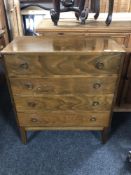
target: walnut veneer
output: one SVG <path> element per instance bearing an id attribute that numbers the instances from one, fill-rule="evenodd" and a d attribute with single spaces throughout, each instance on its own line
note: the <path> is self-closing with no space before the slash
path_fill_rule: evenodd
<path id="1" fill-rule="evenodd" d="M 43 130 L 48 129 L 52 130 L 56 129 L 69 130 L 98 130 L 102 131 L 103 141 L 106 141 L 106 138 L 111 121 L 112 106 L 114 102 L 117 91 L 117 88 L 121 73 L 124 57 L 124 51 L 114 40 L 107 38 L 103 38 L 67 37 L 58 37 L 21 37 L 17 38 L 3 50 L 5 66 L 6 67 L 8 84 L 16 113 L 18 122 L 20 129 L 23 143 L 26 143 L 26 130 Z"/>
<path id="2" fill-rule="evenodd" d="M 64 19 L 60 19 L 59 24 L 57 27 L 53 25 L 51 20 L 50 19 L 46 19 L 42 21 L 41 22 L 36 28 L 36 32 L 40 35 L 45 36 L 65 36 L 69 36 L 71 37 L 75 35 L 76 36 L 80 35 L 86 37 L 92 36 L 101 37 L 109 37 L 119 43 L 122 47 L 126 49 L 127 53 L 125 56 L 124 64 L 123 66 L 120 83 L 119 85 L 119 89 L 116 102 L 116 107 L 114 107 L 114 111 L 121 112 L 131 112 L 131 77 L 131 68 L 131 61 L 130 57 L 131 47 L 131 25 L 130 16 L 131 14 L 127 14 L 129 15 L 123 13 L 123 17 L 120 21 L 119 17 L 122 14 L 114 14 L 114 18 L 110 26 L 107 27 L 104 22 L 106 18 L 106 16 L 105 15 L 101 16 L 101 18 L 96 21 L 95 21 L 91 19 L 87 21 L 85 25 L 82 25 L 74 19 L 70 18 Z"/>

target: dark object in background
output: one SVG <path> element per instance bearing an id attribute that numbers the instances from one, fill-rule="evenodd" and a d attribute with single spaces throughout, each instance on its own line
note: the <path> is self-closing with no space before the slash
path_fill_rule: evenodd
<path id="1" fill-rule="evenodd" d="M 54 23 L 54 25 L 57 25 L 59 20 L 60 14 L 60 12 L 74 11 L 77 19 L 78 21 L 80 18 L 81 24 L 85 24 L 85 22 L 88 17 L 89 12 L 91 12 L 95 13 L 94 18 L 95 19 L 97 19 L 99 17 L 100 9 L 100 0 L 53 0 L 53 4 L 51 0 L 50 1 L 46 0 L 25 0 L 20 0 L 21 11 L 23 9 L 29 8 L 27 7 L 34 6 L 39 7 L 45 10 L 50 10 L 52 20 Z M 26 20 L 30 21 L 31 20 L 32 20 L 34 24 L 34 15 L 23 15 L 24 29 L 24 34 L 27 35 L 36 35 L 36 34 L 33 29 L 27 28 Z M 110 24 L 112 20 L 112 16 L 114 0 L 109 0 L 109 9 L 108 16 L 106 20 L 106 24 L 108 25 Z"/>
<path id="2" fill-rule="evenodd" d="M 91 12 L 96 13 L 94 16 L 95 20 L 96 19 L 99 17 L 100 9 L 100 0 L 91 0 Z M 114 2 L 114 0 L 109 0 L 108 14 L 107 18 L 105 22 L 107 26 L 110 25 L 111 21 L 112 21 L 112 17 Z"/>
<path id="3" fill-rule="evenodd" d="M 85 24 L 85 22 L 88 17 L 89 9 L 90 9 L 89 4 L 89 0 L 53 0 L 53 9 L 50 10 L 51 18 L 54 23 L 54 25 L 57 25 L 59 20 L 60 12 L 65 12 L 74 11 L 77 19 L 78 21 L 80 18 L 81 24 Z M 100 11 L 100 0 L 91 0 L 91 5 L 90 3 L 91 9 L 92 11 L 96 13 L 94 17 L 96 19 L 98 18 Z M 109 0 L 109 3 L 108 14 L 107 18 L 105 22 L 107 26 L 111 23 L 112 19 L 113 8 L 114 4 L 114 0 Z M 61 2 L 63 6 L 61 9 Z"/>
<path id="4" fill-rule="evenodd" d="M 60 12 L 65 12 L 74 11 L 77 19 L 80 19 L 81 23 L 81 24 L 85 24 L 85 20 L 87 19 L 88 15 L 88 7 L 85 7 L 85 4 L 86 0 L 53 0 L 53 6 L 54 8 L 50 10 L 51 18 L 54 23 L 54 25 L 58 25 L 57 24 L 59 20 Z M 61 9 L 60 3 L 62 3 L 63 7 Z"/>

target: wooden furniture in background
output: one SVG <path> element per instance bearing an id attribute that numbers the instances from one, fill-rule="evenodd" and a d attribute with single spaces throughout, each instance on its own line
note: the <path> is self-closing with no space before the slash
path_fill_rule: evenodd
<path id="1" fill-rule="evenodd" d="M 10 28 L 11 39 L 12 39 L 18 36 L 22 36 L 23 34 L 23 27 L 20 8 L 20 1 L 18 0 L 6 0 L 5 3 L 6 9 L 6 13 L 8 17 L 8 24 Z"/>
<path id="2" fill-rule="evenodd" d="M 131 12 L 131 0 L 125 0 L 127 1 L 123 0 L 114 0 L 114 12 Z M 20 0 L 20 2 L 25 3 L 23 2 L 28 3 L 42 3 L 46 4 L 48 3 L 52 3 L 52 0 Z M 108 5 L 109 1 L 107 0 L 100 0 L 101 4 L 100 2 L 100 11 L 103 12 L 107 12 L 108 10 Z M 94 2 L 96 1 L 98 0 L 94 0 Z"/>
<path id="3" fill-rule="evenodd" d="M 116 97 L 117 89 L 123 64 L 124 56 L 124 50 L 114 41 L 104 37 L 99 38 L 93 37 L 89 38 L 78 36 L 67 37 L 56 36 L 52 37 L 25 37 L 17 38 L 2 51 L 7 72 L 8 85 L 10 89 L 10 93 L 16 112 L 18 123 L 20 127 L 22 142 L 26 144 L 26 131 L 31 130 L 56 130 L 54 129 L 63 130 L 98 130 L 102 131 L 103 142 L 106 141 L 111 121 L 112 107 Z"/>
<path id="4" fill-rule="evenodd" d="M 6 19 L 5 9 L 3 0 L 0 0 L 0 30 L 3 30 L 4 32 L 4 34 L 2 34 L 5 44 L 8 44 L 9 42 L 8 33 Z"/>
<path id="5" fill-rule="evenodd" d="M 22 3 L 24 2 L 29 3 L 27 2 L 37 3 L 41 3 L 39 2 L 46 4 L 52 3 L 52 0 L 5 0 L 6 4 L 7 13 L 8 15 L 8 20 L 10 28 L 10 32 L 12 33 L 12 38 L 14 38 L 18 36 L 22 36 L 23 34 L 23 23 L 21 19 L 21 14 L 24 13 L 24 15 L 26 10 L 26 14 L 28 14 L 30 13 L 30 9 L 22 10 L 21 12 L 20 7 L 20 2 Z M 114 8 L 114 12 L 131 12 L 131 0 L 126 0 L 128 1 L 122 0 L 115 0 Z M 103 12 L 107 12 L 108 10 L 108 1 L 106 0 L 99 0 L 101 1 L 101 5 L 100 9 L 101 13 Z M 33 15 L 38 14 L 40 10 L 37 9 L 37 10 L 33 10 Z M 46 14 L 47 12 L 43 10 L 43 12 L 44 13 L 40 12 L 41 14 L 45 13 Z M 34 7 L 32 8 L 34 9 Z"/>
<path id="6" fill-rule="evenodd" d="M 131 0 L 125 0 L 127 1 L 123 0 L 114 0 L 114 12 L 131 12 Z M 101 7 L 101 12 L 107 12 L 108 8 L 108 0 L 100 0 L 101 2 L 101 6 L 100 9 Z"/>
<path id="7" fill-rule="evenodd" d="M 61 37 L 65 36 L 69 36 L 71 37 L 80 35 L 86 37 L 92 36 L 107 37 L 113 38 L 115 40 L 125 48 L 127 49 L 127 51 L 131 50 L 131 21 L 127 20 L 131 15 L 131 14 L 128 14 L 128 18 L 125 15 L 127 21 L 120 19 L 123 21 L 117 20 L 116 19 L 119 14 L 115 14 L 114 19 L 111 25 L 107 27 L 104 22 L 105 18 L 105 14 L 98 20 L 100 21 L 93 21 L 91 20 L 87 21 L 87 25 L 80 25 L 78 21 L 77 23 L 74 17 L 74 19 L 61 19 L 58 26 L 57 27 L 53 25 L 51 20 L 49 19 L 44 20 L 36 27 L 36 31 L 39 35 L 46 36 L 61 36 Z M 130 65 L 131 63 L 129 54 L 128 53 L 125 57 L 124 65 L 123 68 L 120 82 L 119 87 L 119 91 L 117 96 L 116 107 L 115 109 L 114 107 L 114 111 L 125 112 L 125 111 L 129 112 L 129 109 L 131 112 L 131 101 L 129 101 L 129 97 L 131 97 L 131 93 L 130 89 L 131 79 L 128 77 L 131 77 Z M 124 17 L 122 13 L 123 19 Z"/>
<path id="8" fill-rule="evenodd" d="M 94 18 L 96 19 L 98 18 L 101 11 L 100 10 L 100 4 L 103 3 L 99 0 L 96 1 L 92 0 L 60 0 L 53 0 L 53 7 L 50 11 L 51 18 L 55 26 L 56 24 L 57 26 L 60 17 L 60 13 L 62 12 L 66 12 L 73 11 L 75 12 L 75 17 L 76 15 L 77 20 L 80 20 L 81 24 L 85 24 L 85 22 L 88 18 L 89 12 L 92 11 L 92 7 L 94 6 L 96 8 L 93 8 L 93 12 L 95 12 Z M 108 0 L 108 15 L 105 22 L 107 24 L 105 25 L 110 25 L 110 24 L 112 20 L 112 16 L 114 4 L 114 0 Z"/>
<path id="9" fill-rule="evenodd" d="M 0 85 L 3 85 L 5 82 L 5 78 L 3 64 L 1 53 L 1 51 L 9 42 L 8 32 L 6 18 L 4 3 L 4 1 L 2 0 L 0 0 Z"/>

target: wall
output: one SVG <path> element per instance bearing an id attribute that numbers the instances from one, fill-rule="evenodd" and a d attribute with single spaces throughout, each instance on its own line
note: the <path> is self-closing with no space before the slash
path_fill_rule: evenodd
<path id="1" fill-rule="evenodd" d="M 114 11 L 117 12 L 131 12 L 131 0 L 114 0 Z M 108 0 L 100 0 L 101 2 L 101 12 L 106 12 L 108 8 Z"/>

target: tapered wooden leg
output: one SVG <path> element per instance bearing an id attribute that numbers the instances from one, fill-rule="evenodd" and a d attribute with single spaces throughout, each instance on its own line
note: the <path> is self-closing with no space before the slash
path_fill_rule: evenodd
<path id="1" fill-rule="evenodd" d="M 102 131 L 102 142 L 104 145 L 107 141 L 109 137 L 109 128 L 104 128 Z"/>
<path id="2" fill-rule="evenodd" d="M 21 140 L 23 144 L 26 144 L 27 142 L 27 136 L 26 131 L 24 127 L 20 127 Z"/>

